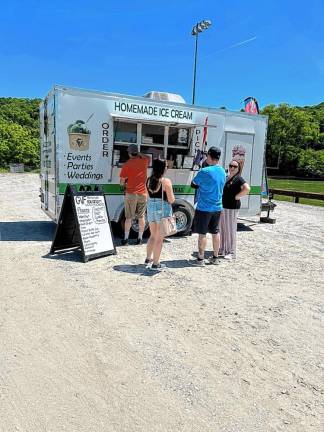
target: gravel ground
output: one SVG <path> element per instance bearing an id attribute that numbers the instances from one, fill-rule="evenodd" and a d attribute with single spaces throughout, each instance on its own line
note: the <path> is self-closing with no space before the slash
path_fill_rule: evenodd
<path id="1" fill-rule="evenodd" d="M 54 226 L 40 209 L 38 194 L 39 178 L 32 174 L 0 174 L 0 431 L 40 432 L 181 431 L 246 432 L 291 431 L 310 432 L 323 430 L 324 400 L 323 292 L 324 208 L 280 202 L 274 214 L 278 223 L 271 225 L 248 221 L 238 233 L 238 259 L 234 262 L 223 261 L 219 267 L 191 268 L 187 261 L 196 249 L 196 236 L 173 239 L 164 245 L 162 260 L 169 266 L 165 272 L 153 276 L 144 269 L 145 246 L 118 247 L 118 255 L 82 263 L 76 253 L 48 257 Z"/>

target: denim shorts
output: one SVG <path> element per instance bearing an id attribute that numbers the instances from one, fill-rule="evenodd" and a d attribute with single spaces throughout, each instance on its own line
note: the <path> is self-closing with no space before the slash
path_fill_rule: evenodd
<path id="1" fill-rule="evenodd" d="M 162 199 L 158 198 L 148 198 L 147 205 L 147 219 L 149 223 L 156 222 L 160 222 L 162 217 L 167 217 L 172 216 L 172 207 L 167 201 L 163 201 L 163 215 L 162 212 Z"/>

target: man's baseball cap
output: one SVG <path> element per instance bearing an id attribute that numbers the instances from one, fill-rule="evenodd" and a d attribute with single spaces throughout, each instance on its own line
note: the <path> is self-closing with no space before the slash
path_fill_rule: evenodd
<path id="1" fill-rule="evenodd" d="M 221 149 L 217 147 L 213 146 L 209 148 L 207 153 L 212 159 L 216 159 L 219 160 L 221 155 Z"/>
<path id="2" fill-rule="evenodd" d="M 136 155 L 138 154 L 138 148 L 136 144 L 131 144 L 129 145 L 127 150 L 129 154 Z"/>

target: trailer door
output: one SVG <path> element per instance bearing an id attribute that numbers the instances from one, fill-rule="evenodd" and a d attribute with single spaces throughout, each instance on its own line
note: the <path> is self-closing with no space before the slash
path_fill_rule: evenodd
<path id="1" fill-rule="evenodd" d="M 44 211 L 49 214 L 53 218 L 55 218 L 56 212 L 56 179 L 55 148 L 55 138 L 56 140 L 55 131 L 55 105 L 54 94 L 45 99 L 44 103 L 41 107 L 40 112 L 40 128 L 41 150 L 41 198 L 42 202 L 41 205 Z"/>
<path id="2" fill-rule="evenodd" d="M 234 158 L 240 160 L 243 165 L 242 177 L 251 185 L 252 164 L 254 147 L 254 134 L 227 131 L 225 132 L 226 136 L 225 159 L 225 169 L 228 170 L 228 166 L 230 161 Z M 249 207 L 250 195 L 241 198 L 241 209 L 248 209 Z"/>

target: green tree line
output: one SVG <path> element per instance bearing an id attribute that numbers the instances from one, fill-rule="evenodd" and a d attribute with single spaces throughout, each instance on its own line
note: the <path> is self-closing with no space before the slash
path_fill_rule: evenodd
<path id="1" fill-rule="evenodd" d="M 266 106 L 261 112 L 269 117 L 267 138 L 266 159 L 268 167 L 275 167 L 277 173 L 285 175 L 293 175 L 307 177 L 324 177 L 324 102 L 316 106 L 296 107 L 285 104 Z"/>
<path id="2" fill-rule="evenodd" d="M 296 107 L 285 104 L 275 105 L 268 105 L 260 111 L 269 117 L 267 140 L 266 159 L 268 167 L 274 167 L 279 174 L 315 177 L 324 177 L 324 102 L 316 106 Z M 22 163 L 35 167 L 39 167 L 40 160 L 39 141 L 39 109 L 40 99 L 4 98 L 0 98 L 0 167 L 6 167 L 11 163 Z"/>
<path id="3" fill-rule="evenodd" d="M 4 98 L 0 98 L 0 167 L 6 167 L 11 163 L 22 163 L 34 167 L 39 167 L 40 160 L 39 125 L 39 109 L 40 99 Z"/>

